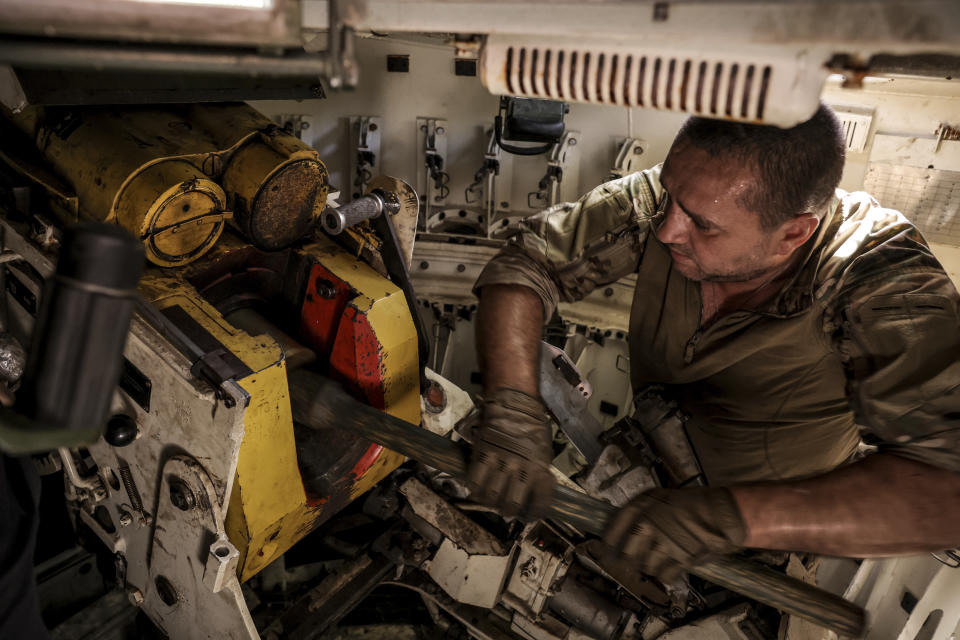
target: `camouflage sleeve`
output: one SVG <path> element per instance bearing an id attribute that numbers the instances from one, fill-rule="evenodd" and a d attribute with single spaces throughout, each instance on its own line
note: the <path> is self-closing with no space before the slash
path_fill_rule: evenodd
<path id="1" fill-rule="evenodd" d="M 945 469 L 960 471 L 960 302 L 957 290 L 916 232 L 908 232 L 880 250 L 873 260 L 888 265 L 896 265 L 896 269 L 880 269 L 848 290 L 840 310 L 841 351 L 847 365 L 850 397 L 858 422 L 867 428 L 866 439 L 878 445 L 881 450 Z"/>
<path id="2" fill-rule="evenodd" d="M 556 205 L 522 221 L 520 231 L 485 267 L 474 286 L 475 294 L 484 286 L 495 284 L 511 284 L 525 286 L 536 292 L 542 301 L 545 321 L 551 317 L 559 301 L 573 302 L 581 299 L 596 288 L 615 281 L 635 270 L 641 257 L 650 219 L 654 215 L 661 188 L 659 180 L 660 166 L 597 186 L 577 202 Z"/>

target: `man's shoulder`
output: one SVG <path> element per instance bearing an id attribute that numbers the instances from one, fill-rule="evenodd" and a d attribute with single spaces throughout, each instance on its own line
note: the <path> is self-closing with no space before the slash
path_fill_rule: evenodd
<path id="1" fill-rule="evenodd" d="M 837 295 L 882 279 L 885 283 L 902 278 L 913 282 L 917 275 L 926 272 L 944 272 L 919 230 L 901 212 L 881 206 L 874 197 L 865 192 L 847 192 L 837 190 L 831 227 L 823 241 L 824 247 L 819 260 L 819 267 L 816 279 L 820 298 L 831 291 Z"/>

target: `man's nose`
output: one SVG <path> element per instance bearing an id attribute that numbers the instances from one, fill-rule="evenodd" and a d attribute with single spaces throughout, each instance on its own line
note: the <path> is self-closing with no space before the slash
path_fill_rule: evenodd
<path id="1" fill-rule="evenodd" d="M 665 217 L 657 231 L 657 236 L 662 243 L 667 244 L 675 244 L 680 245 L 687 244 L 689 227 L 690 222 L 686 215 L 675 206 L 670 206 L 665 213 Z"/>

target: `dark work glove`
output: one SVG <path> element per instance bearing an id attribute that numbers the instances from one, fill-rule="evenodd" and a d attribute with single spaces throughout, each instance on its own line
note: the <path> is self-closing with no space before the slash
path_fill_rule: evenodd
<path id="1" fill-rule="evenodd" d="M 553 457 L 551 426 L 543 405 L 538 399 L 517 390 L 500 388 L 487 395 L 481 406 L 480 424 L 475 433 L 472 454 L 467 476 L 472 499 L 495 508 L 507 516 L 516 516 L 526 520 L 540 519 L 549 505 L 555 480 L 549 468 Z"/>
<path id="2" fill-rule="evenodd" d="M 731 493 L 727 489 L 700 487 L 685 489 L 653 489 L 642 494 L 615 514 L 608 525 L 603 537 L 604 543 L 633 563 L 639 571 L 659 579 L 666 584 L 673 584 L 684 571 L 720 555 L 730 554 L 741 549 L 746 536 L 746 526 Z"/>

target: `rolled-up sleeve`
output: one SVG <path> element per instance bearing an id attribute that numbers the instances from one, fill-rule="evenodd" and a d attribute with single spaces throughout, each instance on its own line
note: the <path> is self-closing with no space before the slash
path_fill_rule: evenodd
<path id="1" fill-rule="evenodd" d="M 917 258 L 906 261 L 901 269 L 876 276 L 858 284 L 850 293 L 842 313 L 842 342 L 847 361 L 850 398 L 859 424 L 866 426 L 868 441 L 872 439 L 879 449 L 937 467 L 960 472 L 960 314 L 960 296 L 947 275 L 923 248 L 915 247 Z M 902 246 L 887 249 L 891 251 L 904 251 Z"/>
<path id="2" fill-rule="evenodd" d="M 599 186 L 574 203 L 559 204 L 522 221 L 519 233 L 485 267 L 473 288 L 479 297 L 483 287 L 495 284 L 524 285 L 537 293 L 543 304 L 545 321 L 550 319 L 559 301 L 574 302 L 581 299 L 596 288 L 615 281 L 635 270 L 641 257 L 645 240 L 661 189 L 658 166 Z"/>

